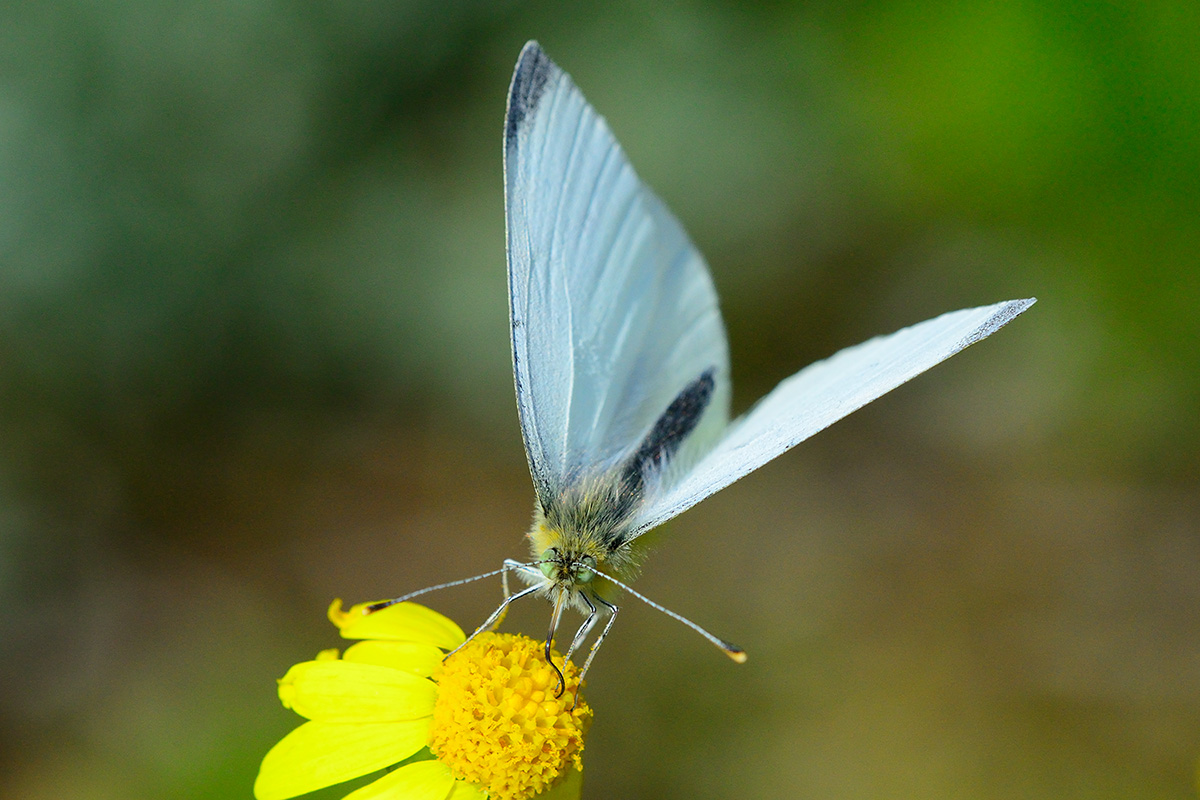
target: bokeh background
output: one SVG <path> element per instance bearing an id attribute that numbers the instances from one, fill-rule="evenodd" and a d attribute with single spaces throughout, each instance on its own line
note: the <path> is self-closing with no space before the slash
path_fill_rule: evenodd
<path id="1" fill-rule="evenodd" d="M 339 642 L 323 615 L 333 596 L 361 602 L 480 572 L 521 554 L 533 497 L 516 422 L 507 341 L 501 161 L 505 92 L 520 45 L 537 37 L 607 117 L 639 171 L 681 218 L 713 267 L 731 339 L 738 410 L 799 367 L 847 345 L 957 307 L 1035 295 L 1040 303 L 997 336 L 868 407 L 675 521 L 638 583 L 642 591 L 748 649 L 750 662 L 738 668 L 681 625 L 630 601 L 591 674 L 586 796 L 632 798 L 1192 798 L 1200 740 L 1200 271 L 1200 4 L 1012 1 L 807 3 L 184 0 L 9 2 L 0 20 L 0 796 L 18 799 L 248 798 L 261 754 L 299 720 L 277 704 L 273 682 L 291 664 Z M 490 583 L 430 596 L 429 604 L 471 627 L 492 609 L 500 589 Z M 536 603 L 514 612 L 510 628 L 541 634 L 547 611 Z"/>

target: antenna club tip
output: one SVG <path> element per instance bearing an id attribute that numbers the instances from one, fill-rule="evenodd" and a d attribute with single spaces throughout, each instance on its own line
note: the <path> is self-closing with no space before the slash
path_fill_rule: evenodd
<path id="1" fill-rule="evenodd" d="M 745 651 L 739 648 L 733 647 L 727 647 L 725 650 L 726 654 L 735 662 L 739 664 L 745 663 L 748 657 Z"/>

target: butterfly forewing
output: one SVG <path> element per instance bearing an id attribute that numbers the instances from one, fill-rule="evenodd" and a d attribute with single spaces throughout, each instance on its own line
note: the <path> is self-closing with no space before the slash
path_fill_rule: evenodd
<path id="1" fill-rule="evenodd" d="M 589 105 L 568 77 L 531 41 L 520 55 L 510 90 L 505 133 L 505 168 L 510 300 L 514 370 L 520 420 L 536 491 L 544 506 L 572 486 L 607 478 L 616 485 L 635 486 L 640 500 L 643 473 L 671 461 L 673 468 L 698 459 L 719 436 L 728 418 L 729 376 L 727 345 L 713 285 L 701 256 L 666 207 L 641 183 L 604 121 Z M 662 419 L 683 402 L 703 396 L 703 405 L 682 433 Z M 669 448 L 653 454 L 654 439 L 668 429 L 676 432 Z M 708 393 L 688 392 L 704 375 L 712 383 Z M 650 485 L 665 492 L 669 487 L 657 475 Z"/>

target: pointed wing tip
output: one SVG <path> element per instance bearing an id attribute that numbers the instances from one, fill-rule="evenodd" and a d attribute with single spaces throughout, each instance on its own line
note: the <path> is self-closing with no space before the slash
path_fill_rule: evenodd
<path id="1" fill-rule="evenodd" d="M 549 83 L 561 70 L 549 58 L 536 40 L 530 40 L 524 45 L 517 61 L 509 91 L 506 121 L 506 141 L 510 142 L 516 137 L 522 123 L 534 109 Z"/>
<path id="2" fill-rule="evenodd" d="M 1036 298 L 1023 299 L 1000 302 L 990 307 L 983 307 L 992 310 L 991 315 L 977 328 L 961 342 L 953 352 L 957 352 L 991 335 L 1010 322 L 1029 308 L 1036 302 Z"/>
<path id="3" fill-rule="evenodd" d="M 999 319 L 998 326 L 1005 324 L 1009 321 L 1025 311 L 1037 302 L 1037 298 L 1027 298 L 1008 301 L 998 304 L 998 310 L 995 317 Z"/>
<path id="4" fill-rule="evenodd" d="M 518 65 L 527 58 L 534 58 L 540 55 L 545 56 L 544 52 L 537 40 L 531 39 L 526 42 L 521 51 L 518 61 Z"/>

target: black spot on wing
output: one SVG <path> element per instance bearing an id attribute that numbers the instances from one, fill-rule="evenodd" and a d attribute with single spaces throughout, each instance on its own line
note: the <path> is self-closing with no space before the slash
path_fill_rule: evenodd
<path id="1" fill-rule="evenodd" d="M 506 123 L 506 141 L 511 142 L 516 135 L 521 124 L 536 106 L 550 78 L 557 68 L 537 43 L 532 41 L 527 43 L 522 51 L 515 69 L 509 93 Z"/>
<path id="2" fill-rule="evenodd" d="M 626 464 L 622 474 L 619 499 L 624 511 L 629 511 L 641 498 L 647 471 L 660 467 L 675 453 L 686 438 L 697 426 L 713 395 L 715 384 L 714 376 L 715 368 L 709 368 L 684 388 L 668 406 L 642 442 L 639 448 Z"/>

